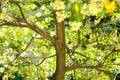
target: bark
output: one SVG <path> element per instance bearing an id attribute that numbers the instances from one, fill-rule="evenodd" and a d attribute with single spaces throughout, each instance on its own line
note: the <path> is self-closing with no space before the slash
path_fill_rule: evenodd
<path id="1" fill-rule="evenodd" d="M 56 56 L 56 70 L 54 74 L 53 75 L 49 80 L 64 80 L 65 68 L 65 31 L 64 22 L 59 22 L 61 23 L 57 23 L 56 26 L 56 33 L 57 37 L 55 42 Z"/>
<path id="2" fill-rule="evenodd" d="M 1 6 L 2 8 L 2 4 L 1 0 L 0 1 L 0 13 L 2 13 L 2 9 Z"/>

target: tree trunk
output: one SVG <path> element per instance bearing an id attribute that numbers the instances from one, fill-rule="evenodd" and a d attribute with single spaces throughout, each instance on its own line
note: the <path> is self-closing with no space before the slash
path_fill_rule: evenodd
<path id="1" fill-rule="evenodd" d="M 64 79 L 65 69 L 65 31 L 64 22 L 60 22 L 62 23 L 57 23 L 56 28 L 57 35 L 56 44 L 55 49 L 56 47 L 56 71 L 55 73 L 56 77 L 55 75 L 55 80 L 63 80 Z"/>
<path id="2" fill-rule="evenodd" d="M 65 32 L 64 21 L 61 22 L 56 24 L 56 33 L 57 37 L 55 42 L 56 56 L 56 69 L 55 74 L 51 77 L 52 78 L 48 80 L 64 80 L 65 68 Z"/>

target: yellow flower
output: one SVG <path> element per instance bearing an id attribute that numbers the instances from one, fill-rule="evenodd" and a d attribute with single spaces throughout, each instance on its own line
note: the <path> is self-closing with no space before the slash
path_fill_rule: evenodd
<path id="1" fill-rule="evenodd" d="M 110 13 L 114 12 L 114 11 L 116 7 L 116 5 L 115 0 L 111 1 L 111 2 L 108 0 L 104 0 L 104 4 L 106 11 L 106 13 Z"/>

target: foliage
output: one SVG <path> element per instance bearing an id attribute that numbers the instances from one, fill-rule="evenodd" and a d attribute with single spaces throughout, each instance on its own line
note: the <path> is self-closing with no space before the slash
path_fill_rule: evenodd
<path id="1" fill-rule="evenodd" d="M 66 46 L 66 57 L 65 59 L 66 63 L 66 67 L 65 80 L 109 80 L 109 78 L 113 78 L 120 70 L 120 57 L 119 59 L 120 53 L 120 14 L 120 0 L 2 0 L 0 3 L 0 60 L 0 79 L 5 80 L 13 79 L 14 80 L 45 80 L 49 77 L 55 72 L 56 60 L 57 60 L 56 55 L 56 50 L 54 45 L 54 41 L 56 38 L 56 23 L 60 23 L 60 22 L 64 21 Z"/>

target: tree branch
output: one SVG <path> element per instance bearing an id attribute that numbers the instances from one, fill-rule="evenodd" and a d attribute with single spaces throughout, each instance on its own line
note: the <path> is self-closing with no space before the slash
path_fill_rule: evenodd
<path id="1" fill-rule="evenodd" d="M 78 48 L 80 44 L 91 44 L 97 42 L 98 40 L 96 38 L 96 40 L 88 42 L 89 41 L 84 42 L 82 41 L 78 41 L 76 45 L 74 47 L 73 45 L 72 52 L 73 52 Z"/>
<path id="2" fill-rule="evenodd" d="M 111 72 L 107 70 L 100 68 L 100 66 L 96 65 L 98 66 L 90 65 L 81 65 L 77 64 L 79 65 L 68 66 L 67 65 L 65 70 L 66 72 L 69 71 L 74 70 L 80 68 L 95 69 L 99 71 L 105 73 L 103 74 L 108 74 L 110 78 L 110 80 L 113 80 L 113 76 Z"/>
<path id="3" fill-rule="evenodd" d="M 78 64 L 76 65 L 70 66 L 66 66 L 66 69 L 64 70 L 69 71 L 80 68 L 85 68 L 94 69 L 99 67 L 100 66 L 96 66 L 92 65 L 94 66 L 89 65 L 85 65 L 85 66 Z"/>
<path id="4" fill-rule="evenodd" d="M 101 65 L 103 65 L 105 62 L 109 57 L 110 56 L 115 52 L 119 52 L 120 50 L 118 49 L 117 51 L 115 48 L 111 51 L 105 56 L 103 61 Z"/>
<path id="5" fill-rule="evenodd" d="M 13 22 L 5 20 L 4 21 L 3 23 L 0 23 L 0 26 L 6 26 L 4 25 L 15 27 L 27 27 L 28 28 L 29 27 L 28 24 L 24 23 Z"/>
<path id="6" fill-rule="evenodd" d="M 29 28 L 36 32 L 36 33 L 40 34 L 44 38 L 50 41 L 50 42 L 52 42 L 54 46 L 54 42 L 55 42 L 54 38 L 51 37 L 50 35 L 47 35 L 42 29 L 35 25 L 35 24 L 28 23 L 26 20 L 25 16 L 24 15 L 23 11 L 22 10 L 21 6 L 19 5 L 19 3 L 16 1 L 15 0 L 9 0 L 10 2 L 15 3 L 18 6 L 19 10 L 20 10 L 21 16 L 23 17 L 19 19 L 21 19 L 25 21 L 22 23 L 22 22 L 12 22 L 12 21 L 7 21 L 7 20 L 4 20 L 4 22 L 3 23 L 0 23 L 0 26 L 8 25 L 8 26 L 13 26 L 13 27 L 26 27 L 26 28 Z M 23 19 L 22 19 L 23 18 Z"/>
<path id="7" fill-rule="evenodd" d="M 55 41 L 54 38 L 53 38 L 45 33 L 42 29 L 37 26 L 33 24 L 29 24 L 16 22 L 6 21 L 5 19 L 4 23 L 0 24 L 0 26 L 6 26 L 4 25 L 15 27 L 23 27 L 32 29 L 34 31 L 39 34 L 44 38 L 50 41 L 54 44 Z"/>
<path id="8" fill-rule="evenodd" d="M 50 41 L 54 44 L 55 44 L 55 42 L 54 38 L 53 38 L 45 33 L 42 29 L 37 26 L 33 24 L 27 26 L 30 26 L 31 29 L 42 36 L 44 38 Z"/>

